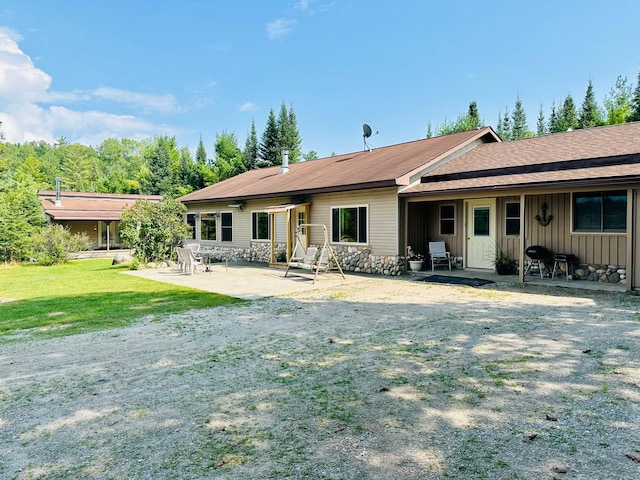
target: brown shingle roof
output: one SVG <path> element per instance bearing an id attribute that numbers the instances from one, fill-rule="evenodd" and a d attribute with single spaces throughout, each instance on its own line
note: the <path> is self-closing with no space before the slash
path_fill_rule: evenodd
<path id="1" fill-rule="evenodd" d="M 37 192 L 41 203 L 45 209 L 45 213 L 54 220 L 61 221 L 67 220 L 108 221 L 119 221 L 122 210 L 130 207 L 138 200 L 161 201 L 163 196 L 153 195 L 106 194 L 82 192 L 61 192 L 61 206 L 55 206 L 56 191 L 42 190 Z"/>
<path id="2" fill-rule="evenodd" d="M 584 183 L 588 181 L 612 183 L 615 179 L 626 180 L 640 175 L 640 122 L 573 131 L 496 144 L 483 144 L 425 175 L 421 184 L 404 190 L 402 194 L 410 194 L 452 191 L 467 189 L 508 188 L 526 185 L 547 184 L 562 182 Z"/>
<path id="3" fill-rule="evenodd" d="M 356 190 L 360 189 L 408 184 L 407 176 L 436 162 L 442 157 L 477 140 L 488 141 L 495 141 L 499 140 L 491 128 L 486 127 L 481 129 L 375 149 L 369 152 L 358 152 L 305 162 L 290 164 L 288 173 L 280 174 L 280 166 L 253 170 L 234 177 L 179 198 L 183 203 L 195 203 L 216 200 L 236 200 L 291 195 L 301 195 L 322 192 Z"/>

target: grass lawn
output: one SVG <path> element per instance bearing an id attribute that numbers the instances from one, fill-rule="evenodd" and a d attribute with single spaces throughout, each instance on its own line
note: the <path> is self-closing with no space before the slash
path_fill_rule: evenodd
<path id="1" fill-rule="evenodd" d="M 0 266 L 0 343 L 30 336 L 59 336 L 127 325 L 139 318 L 149 315 L 161 315 L 185 310 L 219 306 L 242 301 L 228 296 L 142 279 L 120 273 L 128 267 L 110 265 L 112 260 L 84 260 L 56 266 L 20 265 Z"/>

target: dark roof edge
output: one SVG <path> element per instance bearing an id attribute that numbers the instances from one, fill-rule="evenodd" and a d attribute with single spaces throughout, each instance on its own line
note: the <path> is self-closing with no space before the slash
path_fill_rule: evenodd
<path id="1" fill-rule="evenodd" d="M 191 200 L 178 200 L 186 205 L 195 204 L 212 203 L 238 201 L 258 200 L 281 197 L 320 194 L 332 193 L 349 192 L 381 188 L 396 187 L 398 186 L 395 179 L 381 181 L 355 184 L 356 188 L 352 185 L 344 185 L 311 189 L 305 189 L 282 192 L 274 192 L 255 195 L 245 195 L 216 198 Z"/>

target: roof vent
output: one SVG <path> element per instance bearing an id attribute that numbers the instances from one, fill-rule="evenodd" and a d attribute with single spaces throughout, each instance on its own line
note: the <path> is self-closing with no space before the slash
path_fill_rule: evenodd
<path id="1" fill-rule="evenodd" d="M 56 187 L 56 196 L 54 204 L 55 206 L 60 207 L 62 206 L 61 197 L 61 177 L 57 176 L 55 177 Z"/>
<path id="2" fill-rule="evenodd" d="M 285 149 L 282 150 L 282 164 L 280 172 L 280 174 L 284 174 L 288 172 L 289 170 L 289 150 L 285 148 Z"/>

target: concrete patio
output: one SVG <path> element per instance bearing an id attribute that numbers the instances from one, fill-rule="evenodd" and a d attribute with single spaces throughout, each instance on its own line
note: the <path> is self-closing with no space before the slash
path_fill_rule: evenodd
<path id="1" fill-rule="evenodd" d="M 125 272 L 135 276 L 232 296 L 245 299 L 256 299 L 306 291 L 359 283 L 365 283 L 375 280 L 385 279 L 391 281 L 414 281 L 420 278 L 434 274 L 448 276 L 486 279 L 501 285 L 519 285 L 518 275 L 498 275 L 493 272 L 484 270 L 455 269 L 451 271 L 439 269 L 435 272 L 429 271 L 411 272 L 401 277 L 389 277 L 345 272 L 345 279 L 336 271 L 320 274 L 314 285 L 312 273 L 301 269 L 292 269 L 285 278 L 285 268 L 276 268 L 254 263 L 231 263 L 226 268 L 223 263 L 211 264 L 209 273 L 201 269 L 192 275 L 186 275 L 174 267 Z M 569 282 L 564 278 L 551 279 L 527 276 L 525 284 L 562 288 L 612 292 L 625 292 L 624 286 L 595 282 L 574 280 Z"/>

